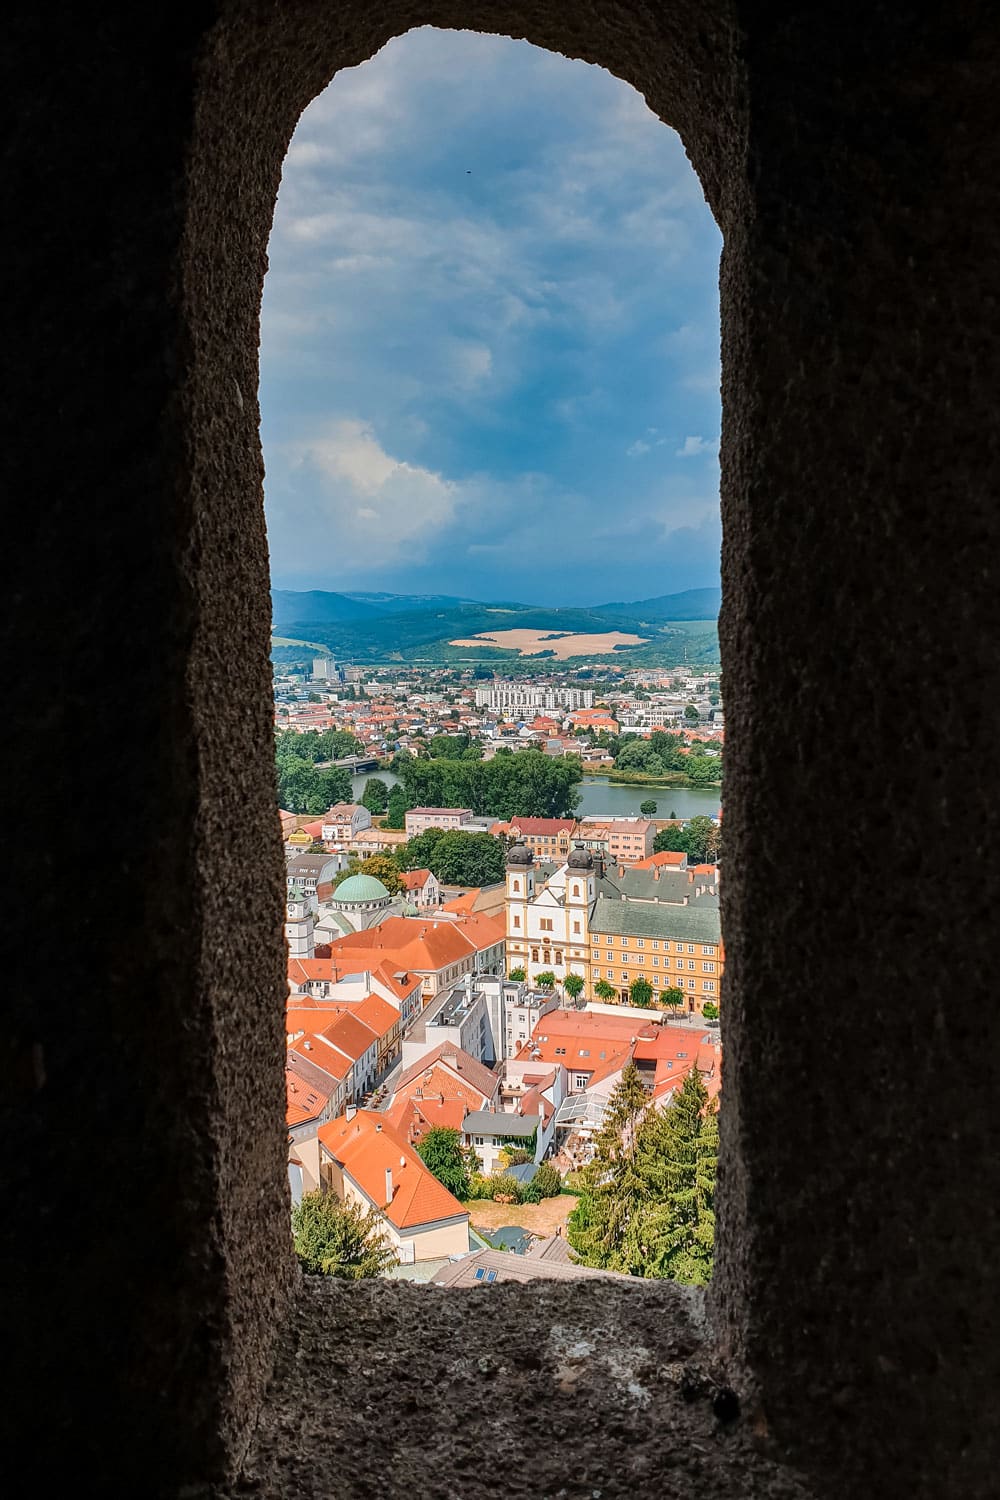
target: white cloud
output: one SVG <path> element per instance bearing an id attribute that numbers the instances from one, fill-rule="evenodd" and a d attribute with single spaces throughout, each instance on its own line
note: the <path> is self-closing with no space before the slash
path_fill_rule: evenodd
<path id="1" fill-rule="evenodd" d="M 281 525 L 274 529 L 272 544 L 276 568 L 295 571 L 311 566 L 329 566 L 342 576 L 360 561 L 368 568 L 391 566 L 406 556 L 418 562 L 445 535 L 461 496 L 457 485 L 440 474 L 387 453 L 370 426 L 352 417 L 332 421 L 281 455 L 286 471 L 279 508 Z"/>
<path id="2" fill-rule="evenodd" d="M 626 450 L 626 456 L 631 457 L 636 457 L 641 456 L 651 451 L 651 445 L 641 439 L 636 439 Z"/>
<path id="3" fill-rule="evenodd" d="M 697 457 L 716 454 L 718 450 L 718 439 L 712 439 L 706 440 L 699 435 L 694 437 L 690 435 L 685 437 L 683 444 L 676 452 L 675 456 L 682 458 Z"/>

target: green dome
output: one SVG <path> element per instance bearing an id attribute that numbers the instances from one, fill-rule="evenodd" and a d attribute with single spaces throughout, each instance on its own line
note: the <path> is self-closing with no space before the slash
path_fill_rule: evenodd
<path id="1" fill-rule="evenodd" d="M 375 877 L 365 874 L 356 874 L 343 881 L 333 892 L 333 901 L 338 904 L 361 904 L 390 899 L 390 894 L 385 886 Z"/>

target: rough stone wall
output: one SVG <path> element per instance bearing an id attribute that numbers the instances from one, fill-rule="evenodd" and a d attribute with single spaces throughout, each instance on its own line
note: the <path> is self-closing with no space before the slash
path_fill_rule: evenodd
<path id="1" fill-rule="evenodd" d="M 4 1265 L 24 1311 L 6 1346 L 22 1395 L 3 1411 L 22 1438 L 41 1422 L 39 1480 L 88 1469 L 108 1492 L 162 1489 L 221 1472 L 240 1454 L 270 1365 L 274 1329 L 291 1279 L 281 1141 L 281 857 L 271 794 L 267 584 L 256 401 L 257 314 L 280 162 L 300 111 L 333 75 L 416 23 L 503 31 L 612 68 L 680 131 L 723 231 L 725 609 L 722 630 L 728 708 L 726 1070 L 717 1326 L 735 1370 L 750 1368 L 777 1442 L 842 1492 L 861 1477 L 872 1494 L 986 1493 L 994 1347 L 988 1274 L 998 1258 L 995 1113 L 989 1110 L 996 794 L 992 747 L 997 688 L 995 360 L 996 24 L 986 4 L 963 4 L 935 23 L 905 4 L 831 9 L 737 4 L 360 3 L 221 1 L 135 11 L 18 8 L 0 62 L 11 120 L 5 278 L 19 315 L 3 346 L 4 494 L 10 509 L 9 714 L 8 913 L 29 907 L 35 932 L 66 932 L 56 982 L 14 921 L 5 940 L 13 1108 L 6 1111 Z"/>
<path id="2" fill-rule="evenodd" d="M 728 1154 L 716 1296 L 726 1326 L 756 1375 L 772 1427 L 798 1456 L 833 1473 L 842 1493 L 986 1495 L 996 1487 L 998 1172 L 994 908 L 1000 888 L 995 740 L 1000 689 L 1000 611 L 997 594 L 997 260 L 991 246 L 998 217 L 997 12 L 975 5 L 945 11 L 879 4 L 833 9 L 748 6 L 743 10 L 750 98 L 746 176 L 754 210 L 726 247 L 731 282 L 724 303 L 724 613 L 721 625 L 727 716 L 723 1151 Z"/>

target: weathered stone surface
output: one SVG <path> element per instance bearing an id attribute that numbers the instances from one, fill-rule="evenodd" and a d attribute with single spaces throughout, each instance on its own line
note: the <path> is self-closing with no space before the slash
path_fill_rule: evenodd
<path id="1" fill-rule="evenodd" d="M 103 1493 L 166 1493 L 231 1470 L 251 1433 L 291 1280 L 282 1132 L 281 860 L 271 784 L 267 577 L 256 403 L 258 303 L 280 166 L 299 112 L 333 75 L 414 24 L 504 31 L 612 68 L 680 131 L 722 229 L 724 614 L 721 624 L 727 702 L 725 1092 L 718 1273 L 712 1295 L 719 1350 L 741 1390 L 752 1376 L 771 1432 L 829 1494 L 984 1497 L 996 1487 L 997 1277 L 1000 1250 L 994 913 L 1000 903 L 1000 787 L 995 750 L 1000 669 L 997 264 L 1000 18 L 983 0 L 951 10 L 879 2 L 830 8 L 739 3 L 503 3 L 220 0 L 177 7 L 15 7 L 0 55 L 9 118 L 3 277 L 13 304 L 0 354 L 0 490 L 7 508 L 7 754 L 5 994 L 4 1285 L 14 1292 L 5 1351 L 18 1379 L 2 1419 L 35 1456 L 37 1488 L 86 1477 Z M 43 938 L 62 943 L 57 983 L 38 960 Z M 525 1349 L 549 1336 L 526 1324 Z"/>
<path id="2" fill-rule="evenodd" d="M 713 1413 L 711 1371 L 702 1369 L 704 1328 L 702 1296 L 692 1289 L 652 1283 L 540 1283 L 456 1291 L 394 1283 L 346 1284 L 307 1278 L 282 1344 L 274 1382 L 241 1481 L 222 1498 L 349 1500 L 378 1493 L 390 1500 L 461 1500 L 470 1495 L 504 1497 L 529 1494 L 539 1500 L 616 1500 L 641 1492 L 671 1500 L 812 1500 L 812 1489 L 769 1457 L 752 1409 L 738 1422 L 724 1427 Z"/>

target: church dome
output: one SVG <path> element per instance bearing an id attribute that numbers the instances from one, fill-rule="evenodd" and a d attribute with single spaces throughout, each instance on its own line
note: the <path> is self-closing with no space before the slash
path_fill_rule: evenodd
<path id="1" fill-rule="evenodd" d="M 577 844 L 568 856 L 567 865 L 568 869 L 583 871 L 592 871 L 594 867 L 594 861 L 592 853 L 581 844 Z"/>
<path id="2" fill-rule="evenodd" d="M 371 875 L 363 874 L 355 874 L 344 881 L 334 890 L 332 900 L 337 905 L 350 905 L 365 904 L 390 900 L 390 893 L 381 881 Z"/>
<path id="3" fill-rule="evenodd" d="M 533 864 L 534 856 L 532 851 L 525 843 L 516 843 L 507 851 L 506 862 L 507 866 L 527 866 Z"/>

